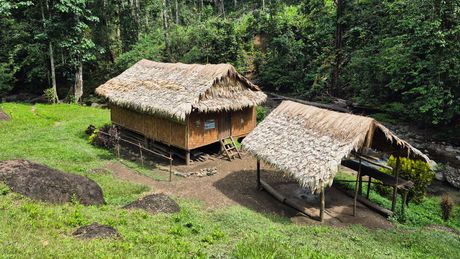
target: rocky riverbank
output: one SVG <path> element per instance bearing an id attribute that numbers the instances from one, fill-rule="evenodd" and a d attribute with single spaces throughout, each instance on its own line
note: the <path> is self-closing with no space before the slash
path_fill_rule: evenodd
<path id="1" fill-rule="evenodd" d="M 436 179 L 442 181 L 446 181 L 451 185 L 457 188 L 460 188 L 460 146 L 456 146 L 450 143 L 434 141 L 429 135 L 419 131 L 409 126 L 385 125 L 388 127 L 398 136 L 407 141 L 412 145 L 426 154 L 437 164 L 436 169 L 437 167 Z"/>

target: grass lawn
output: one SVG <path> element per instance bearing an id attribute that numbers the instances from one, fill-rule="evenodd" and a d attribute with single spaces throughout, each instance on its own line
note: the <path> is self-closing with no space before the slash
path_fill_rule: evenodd
<path id="1" fill-rule="evenodd" d="M 8 122 L 0 122 L 0 160 L 21 158 L 35 161 L 66 172 L 84 175 L 96 181 L 103 189 L 107 204 L 102 206 L 83 206 L 79 204 L 52 205 L 34 201 L 17 194 L 0 190 L 0 258 L 35 257 L 155 257 L 225 257 L 248 258 L 305 258 L 342 257 L 375 258 L 388 257 L 393 258 L 410 257 L 414 258 L 427 257 L 451 258 L 460 257 L 460 235 L 426 228 L 426 224 L 445 224 L 456 229 L 460 227 L 457 209 L 454 219 L 447 223 L 440 222 L 435 215 L 436 201 L 419 217 L 412 217 L 403 224 L 396 224 L 395 228 L 388 230 L 370 230 L 357 225 L 344 228 L 337 228 L 325 226 L 300 226 L 292 224 L 288 219 L 259 213 L 240 206 L 236 206 L 210 212 L 203 210 L 199 201 L 178 199 L 182 211 L 171 215 L 162 214 L 153 216 L 140 210 L 128 211 L 120 208 L 125 204 L 142 196 L 148 187 L 117 180 L 110 172 L 91 174 L 91 169 L 99 168 L 108 162 L 116 160 L 110 152 L 89 145 L 84 134 L 85 129 L 90 123 L 99 126 L 109 122 L 109 111 L 73 105 L 30 105 L 8 103 L 0 105 L 13 119 Z M 122 234 L 122 239 L 79 240 L 70 235 L 76 228 L 94 222 L 111 225 Z M 423 205 L 414 206 L 408 209 L 415 211 Z"/>

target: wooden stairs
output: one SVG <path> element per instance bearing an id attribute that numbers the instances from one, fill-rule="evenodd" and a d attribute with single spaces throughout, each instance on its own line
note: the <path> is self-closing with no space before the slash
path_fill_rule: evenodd
<path id="1" fill-rule="evenodd" d="M 239 151 L 233 138 L 233 137 L 229 136 L 231 137 L 225 138 L 220 140 L 222 147 L 229 160 L 232 161 L 232 159 L 236 159 L 237 155 L 241 160 L 242 158 L 240 151 Z"/>

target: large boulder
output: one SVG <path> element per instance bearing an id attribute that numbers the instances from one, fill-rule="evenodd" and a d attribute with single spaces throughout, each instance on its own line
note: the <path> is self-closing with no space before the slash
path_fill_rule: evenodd
<path id="1" fill-rule="evenodd" d="M 443 174 L 447 182 L 454 187 L 459 188 L 460 188 L 460 170 L 459 168 L 455 168 L 448 165 L 447 165 L 444 171 L 443 170 Z"/>
<path id="2" fill-rule="evenodd" d="M 179 212 L 180 208 L 178 204 L 172 199 L 168 196 L 164 194 L 160 193 L 161 194 L 154 194 L 146 196 L 123 207 L 129 209 L 136 208 L 145 210 L 153 214 L 160 213 L 172 213 Z"/>
<path id="3" fill-rule="evenodd" d="M 71 201 L 75 197 L 81 204 L 88 205 L 97 205 L 105 203 L 103 196 L 102 190 L 98 184 L 92 180 L 86 177 L 78 175 L 66 173 L 38 164 L 25 160 L 10 160 L 8 161 L 0 161 L 0 182 L 4 182 L 13 191 L 34 199 L 52 203 L 63 203 Z"/>
<path id="4" fill-rule="evenodd" d="M 121 237 L 117 230 L 111 226 L 98 224 L 96 221 L 95 223 L 86 226 L 82 226 L 72 233 L 75 237 L 82 239 L 103 238 L 109 238 L 113 237 L 115 238 L 119 238 Z"/>

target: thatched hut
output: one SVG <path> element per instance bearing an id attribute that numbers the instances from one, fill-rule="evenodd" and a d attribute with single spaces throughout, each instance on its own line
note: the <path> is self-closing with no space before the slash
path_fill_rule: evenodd
<path id="1" fill-rule="evenodd" d="M 348 157 L 352 153 L 362 154 L 368 148 L 374 149 L 393 154 L 429 161 L 428 157 L 405 141 L 399 138 L 384 126 L 372 118 L 327 110 L 290 101 L 284 101 L 242 141 L 242 148 L 259 159 L 290 175 L 298 181 L 300 185 L 314 192 L 322 192 L 325 186 L 331 185 L 334 178 L 343 159 Z"/>
<path id="2" fill-rule="evenodd" d="M 266 100 L 266 96 L 258 87 L 237 72 L 231 64 L 213 64 L 201 65 L 197 64 L 163 63 L 155 62 L 143 59 L 116 77 L 108 81 L 96 89 L 96 93 L 108 99 L 110 105 L 112 122 L 119 126 L 143 135 L 149 140 L 177 148 L 185 151 L 184 156 L 188 164 L 190 157 L 190 150 L 217 142 L 228 137 L 239 137 L 246 136 L 256 126 L 256 113 L 255 106 Z"/>

